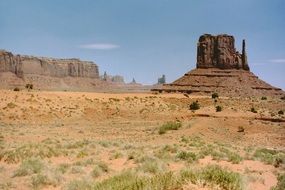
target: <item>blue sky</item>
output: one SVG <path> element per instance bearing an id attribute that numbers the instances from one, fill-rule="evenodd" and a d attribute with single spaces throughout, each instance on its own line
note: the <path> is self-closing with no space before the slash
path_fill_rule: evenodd
<path id="1" fill-rule="evenodd" d="M 93 61 L 98 65 L 101 74 L 105 71 L 110 74 L 116 74 L 123 75 L 128 83 L 133 77 L 139 82 L 146 84 L 152 84 L 156 82 L 158 77 L 165 73 L 167 82 L 171 82 L 196 66 L 196 44 L 199 36 L 205 33 L 219 34 L 224 32 L 235 36 L 237 49 L 241 50 L 241 41 L 246 38 L 249 63 L 252 71 L 262 79 L 285 90 L 285 0 L 279 0 L 0 0 L 0 49 L 5 49 L 14 53 L 19 54 L 65 58 L 78 58 Z"/>

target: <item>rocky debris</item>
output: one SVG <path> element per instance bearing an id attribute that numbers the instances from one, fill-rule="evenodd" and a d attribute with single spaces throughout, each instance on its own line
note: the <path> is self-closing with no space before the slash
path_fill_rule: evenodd
<path id="1" fill-rule="evenodd" d="M 197 45 L 197 68 L 208 68 L 231 69 L 238 69 L 249 70 L 246 54 L 245 45 L 245 40 L 243 40 L 243 45 L 242 54 L 235 50 L 235 40 L 233 36 L 228 35 L 224 34 L 215 36 L 209 34 L 205 34 L 199 37 L 199 41 Z"/>
<path id="2" fill-rule="evenodd" d="M 152 89 L 152 91 L 165 92 L 179 92 L 184 93 L 207 94 L 216 92 L 223 96 L 275 96 L 284 95 L 284 91 L 278 88 L 272 86 L 261 80 L 251 72 L 249 71 L 249 67 L 247 61 L 247 57 L 245 47 L 245 42 L 243 39 L 243 47 L 242 54 L 237 52 L 234 46 L 234 37 L 229 35 L 222 34 L 224 35 L 213 36 L 209 34 L 205 34 L 200 37 L 197 47 L 197 68 L 188 72 L 183 76 L 172 83 L 157 87 Z"/>
<path id="3" fill-rule="evenodd" d="M 11 72 L 22 78 L 29 74 L 36 75 L 55 77 L 78 77 L 95 78 L 99 78 L 98 66 L 92 62 L 84 61 L 77 59 L 57 59 L 41 57 L 26 56 L 18 55 L 13 55 L 12 53 L 5 51 L 0 51 L 0 72 Z"/>

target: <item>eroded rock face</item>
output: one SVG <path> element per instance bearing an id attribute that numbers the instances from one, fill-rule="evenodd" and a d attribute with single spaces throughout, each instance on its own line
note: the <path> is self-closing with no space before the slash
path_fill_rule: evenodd
<path id="1" fill-rule="evenodd" d="M 205 34 L 199 37 L 199 41 L 197 45 L 197 68 L 208 68 L 231 69 L 238 69 L 249 70 L 249 66 L 248 66 L 245 48 L 245 41 L 243 41 L 243 47 L 242 54 L 235 50 L 235 44 L 234 46 L 235 41 L 234 37 L 226 34 L 214 36 L 209 34 Z"/>
<path id="2" fill-rule="evenodd" d="M 11 72 L 17 75 L 17 76 L 22 78 L 23 76 L 23 72 L 21 58 L 19 55 L 15 56 L 12 53 L 0 50 L 0 72 Z"/>
<path id="3" fill-rule="evenodd" d="M 0 53 L 0 72 L 11 72 L 22 78 L 26 75 L 32 74 L 34 75 L 38 75 L 54 77 L 78 77 L 95 78 L 99 78 L 98 66 L 92 62 L 84 61 L 77 59 L 62 59 L 42 58 L 30 56 L 26 56 L 14 55 L 9 52 L 1 50 Z"/>
<path id="4" fill-rule="evenodd" d="M 261 80 L 249 70 L 245 47 L 245 41 L 243 40 L 242 48 L 242 53 L 237 52 L 234 45 L 235 40 L 233 36 L 223 34 L 223 35 L 214 36 L 209 34 L 205 34 L 200 37 L 197 46 L 197 68 L 188 72 L 183 76 L 171 83 L 153 88 L 152 91 L 163 92 L 169 92 L 194 93 L 206 95 L 216 92 L 222 96 L 235 97 L 270 96 L 284 96 L 285 92 Z"/>

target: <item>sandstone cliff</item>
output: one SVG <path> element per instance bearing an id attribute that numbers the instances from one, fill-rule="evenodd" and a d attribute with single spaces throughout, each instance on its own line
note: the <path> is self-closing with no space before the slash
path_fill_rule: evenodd
<path id="1" fill-rule="evenodd" d="M 204 94 L 217 92 L 222 96 L 275 96 L 284 95 L 284 91 L 269 84 L 261 80 L 251 72 L 250 73 L 249 69 L 245 47 L 245 41 L 243 40 L 242 48 L 242 53 L 237 52 L 234 45 L 234 37 L 226 34 L 215 36 L 208 34 L 204 34 L 199 39 L 197 46 L 197 62 L 196 69 L 190 71 L 183 76 L 172 83 L 163 85 L 164 86 L 151 89 L 154 91 L 163 92 L 172 92 L 193 93 Z"/>
<path id="2" fill-rule="evenodd" d="M 205 34 L 199 37 L 199 41 L 197 45 L 197 68 L 208 68 L 231 69 L 240 69 L 249 70 L 249 67 L 247 61 L 245 46 L 245 41 L 243 41 L 243 49 L 241 55 L 235 48 L 235 40 L 233 36 L 228 35 L 224 34 L 215 36 L 209 34 Z"/>
<path id="3" fill-rule="evenodd" d="M 0 49 L 0 88 L 8 88 L 10 89 L 15 87 L 22 88 L 28 83 L 33 84 L 36 89 L 55 90 L 62 90 L 91 91 L 104 86 L 108 85 L 99 80 L 99 75 L 98 66 L 92 62 L 84 61 L 77 59 L 57 59 L 41 57 L 26 56 L 20 55 L 14 55 L 11 53 Z"/>
<path id="4" fill-rule="evenodd" d="M 78 59 L 58 59 L 38 57 L 29 56 L 15 55 L 9 52 L 1 50 L 0 53 L 0 72 L 11 72 L 15 74 L 19 77 L 22 78 L 30 74 L 46 76 L 55 77 L 76 77 L 95 78 L 99 78 L 98 66 L 92 62 L 82 61 Z"/>

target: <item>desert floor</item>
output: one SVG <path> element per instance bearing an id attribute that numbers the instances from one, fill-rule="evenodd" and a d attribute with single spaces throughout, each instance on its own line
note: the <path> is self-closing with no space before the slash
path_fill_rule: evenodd
<path id="1" fill-rule="evenodd" d="M 227 98 L 221 97 L 214 99 L 210 96 L 200 96 L 177 94 L 127 93 L 116 94 L 106 93 L 60 92 L 18 91 L 0 90 L 0 189 L 65 189 L 69 190 L 82 189 L 229 189 L 268 190 L 274 187 L 282 189 L 285 183 L 285 118 L 281 111 L 285 111 L 285 100 L 278 98 Z M 200 109 L 193 111 L 189 109 L 189 105 L 196 100 L 200 104 Z M 216 112 L 216 105 L 222 107 L 221 112 Z"/>

